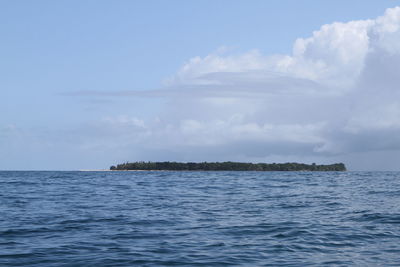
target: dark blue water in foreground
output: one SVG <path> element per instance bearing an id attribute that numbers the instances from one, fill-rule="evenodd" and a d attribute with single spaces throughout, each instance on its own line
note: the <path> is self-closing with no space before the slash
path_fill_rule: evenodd
<path id="1" fill-rule="evenodd" d="M 283 172 L 0 172 L 0 266 L 225 266 L 274 266 L 278 265 L 295 266 L 400 266 L 400 172 L 357 172 L 335 173 Z"/>

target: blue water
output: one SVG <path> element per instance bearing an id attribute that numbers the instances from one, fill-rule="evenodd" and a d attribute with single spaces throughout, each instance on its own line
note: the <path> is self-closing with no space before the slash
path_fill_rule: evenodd
<path id="1" fill-rule="evenodd" d="M 279 172 L 0 172 L 0 266 L 233 266 L 350 266 L 400 266 L 400 172 L 345 172 L 341 173 Z"/>

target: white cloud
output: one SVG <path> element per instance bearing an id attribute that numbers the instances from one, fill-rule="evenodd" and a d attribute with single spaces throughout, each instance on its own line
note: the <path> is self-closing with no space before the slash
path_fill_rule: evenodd
<path id="1" fill-rule="evenodd" d="M 250 51 L 244 54 L 223 56 L 218 54 L 218 52 L 224 52 L 224 50 L 218 50 L 218 51 L 203 58 L 199 57 L 195 57 L 189 60 L 189 62 L 184 65 L 172 79 L 168 80 L 168 84 L 174 85 L 179 84 L 185 85 L 190 84 L 209 84 L 209 79 L 202 77 L 206 74 L 224 72 L 245 72 L 247 71 L 265 69 L 267 66 L 268 60 L 262 56 L 260 52 L 256 50 Z"/>
<path id="2" fill-rule="evenodd" d="M 295 142 L 300 143 L 306 140 L 313 144 L 308 153 L 342 154 L 351 153 L 361 149 L 365 151 L 395 148 L 399 147 L 398 139 L 400 120 L 400 76 L 397 71 L 400 67 L 400 7 L 387 10 L 383 16 L 374 19 L 324 25 L 310 37 L 296 39 L 292 55 L 279 55 L 265 56 L 255 50 L 239 55 L 228 55 L 213 53 L 203 58 L 195 57 L 182 67 L 170 82 L 169 86 L 186 90 L 193 98 L 185 98 L 184 102 L 176 99 L 172 100 L 175 106 L 168 114 L 179 119 L 194 121 L 201 120 L 208 123 L 196 124 L 198 135 L 209 140 L 220 140 L 225 143 L 243 141 L 264 143 L 273 142 Z M 242 120 L 233 126 L 226 123 L 233 114 L 241 114 Z M 224 121 L 223 128 L 214 121 Z M 378 140 L 382 137 L 386 138 L 385 143 Z M 190 113 L 190 117 L 179 113 Z M 201 111 L 193 114 L 192 109 Z M 193 137 L 188 140 L 199 140 Z"/>
<path id="3" fill-rule="evenodd" d="M 226 56 L 213 53 L 203 58 L 197 57 L 190 59 L 170 82 L 174 82 L 177 84 L 194 84 L 210 82 L 205 74 L 216 73 L 231 72 L 238 73 L 254 71 L 278 73 L 282 76 L 288 76 L 294 78 L 308 79 L 317 82 L 327 84 L 331 86 L 347 86 L 353 84 L 363 67 L 365 57 L 369 49 L 369 40 L 368 31 L 375 25 L 375 21 L 371 20 L 364 21 L 353 21 L 346 23 L 336 23 L 324 25 L 309 38 L 298 38 L 294 44 L 292 55 L 282 55 L 264 56 L 259 51 L 255 50 L 239 55 L 230 55 Z"/>
<path id="4" fill-rule="evenodd" d="M 384 150 L 400 150 L 400 57 L 400 7 L 386 10 L 384 15 L 375 19 L 354 21 L 343 23 L 337 22 L 323 26 L 309 37 L 296 39 L 291 55 L 263 55 L 260 51 L 254 50 L 240 54 L 234 54 L 221 50 L 204 57 L 193 57 L 178 70 L 175 76 L 169 79 L 165 88 L 158 90 L 136 92 L 132 91 L 118 92 L 113 96 L 162 97 L 167 99 L 166 108 L 153 120 L 142 120 L 131 116 L 109 117 L 83 129 L 90 136 L 81 142 L 92 148 L 98 146 L 109 154 L 121 153 L 129 160 L 283 160 L 310 160 L 322 162 L 338 159 L 352 160 L 349 155 L 381 155 Z M 103 92 L 88 92 L 97 96 L 108 96 Z"/>
<path id="5" fill-rule="evenodd" d="M 346 155 L 361 152 L 400 149 L 400 96 L 398 71 L 400 67 L 400 8 L 387 9 L 383 16 L 374 19 L 324 25 L 307 38 L 299 38 L 294 42 L 292 55 L 264 55 L 256 50 L 240 54 L 229 54 L 223 49 L 204 57 L 193 57 L 168 82 L 166 88 L 147 92 L 125 92 L 120 94 L 153 97 L 166 97 L 169 103 L 157 120 L 147 122 L 127 117 L 108 119 L 106 129 L 130 133 L 123 139 L 126 145 L 136 149 L 141 156 L 158 157 L 162 151 L 178 159 L 194 160 L 200 158 L 204 160 L 212 154 L 222 160 L 238 158 L 245 159 L 264 159 L 288 157 L 295 155 L 308 158 Z"/>

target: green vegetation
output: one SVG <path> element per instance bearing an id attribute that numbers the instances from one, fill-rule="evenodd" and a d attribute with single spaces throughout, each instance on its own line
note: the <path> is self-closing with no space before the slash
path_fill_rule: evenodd
<path id="1" fill-rule="evenodd" d="M 339 163 L 328 165 L 305 164 L 297 163 L 274 163 L 270 164 L 262 163 L 251 163 L 229 162 L 204 162 L 198 163 L 190 162 L 186 163 L 176 162 L 138 162 L 128 163 L 129 162 L 112 166 L 111 165 L 110 170 L 157 170 L 180 171 L 346 171 L 346 167 L 343 163 Z"/>

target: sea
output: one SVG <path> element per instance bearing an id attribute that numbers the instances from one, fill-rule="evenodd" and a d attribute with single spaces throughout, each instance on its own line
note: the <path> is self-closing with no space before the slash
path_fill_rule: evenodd
<path id="1" fill-rule="evenodd" d="M 224 172 L 120 171 L 107 172 L 103 171 L 2 171 L 0 175 L 0 266 L 342 266 L 400 266 L 400 172 Z"/>

